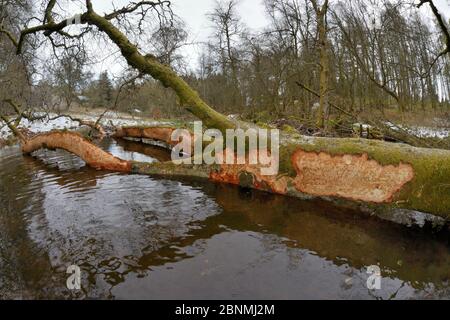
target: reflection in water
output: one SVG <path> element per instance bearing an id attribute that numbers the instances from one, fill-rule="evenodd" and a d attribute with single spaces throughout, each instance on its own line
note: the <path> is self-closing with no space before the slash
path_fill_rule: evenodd
<path id="1" fill-rule="evenodd" d="M 62 151 L 39 151 L 37 159 L 21 156 L 19 147 L 0 149 L 0 298 L 144 298 L 153 299 L 178 298 L 208 299 L 215 298 L 283 298 L 290 299 L 313 298 L 450 298 L 450 247 L 447 240 L 367 217 L 356 212 L 346 211 L 321 202 L 308 202 L 222 185 L 194 182 L 183 182 L 98 171 L 85 167 L 83 161 Z M 101 146 L 119 157 L 140 161 L 166 161 L 169 156 L 160 149 L 133 142 L 104 140 Z M 66 268 L 74 263 L 82 268 L 82 292 L 72 292 L 66 289 Z M 383 277 L 381 291 L 371 291 L 366 288 L 366 266 L 379 264 Z"/>
<path id="2" fill-rule="evenodd" d="M 131 152 L 134 154 L 142 154 L 154 159 L 158 160 L 160 162 L 171 161 L 171 154 L 164 148 L 159 146 L 153 145 L 137 142 L 121 139 L 117 139 L 116 141 L 119 146 L 123 148 L 127 152 Z"/>

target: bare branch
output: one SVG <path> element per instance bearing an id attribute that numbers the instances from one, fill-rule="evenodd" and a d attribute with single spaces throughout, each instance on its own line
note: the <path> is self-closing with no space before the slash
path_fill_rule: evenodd
<path id="1" fill-rule="evenodd" d="M 417 7 L 420 8 L 426 3 L 428 3 L 434 15 L 443 34 L 445 38 L 445 47 L 438 55 L 434 60 L 432 64 L 433 65 L 435 64 L 438 59 L 446 54 L 450 54 L 450 32 L 448 27 L 439 11 L 435 5 L 432 0 L 421 0 Z"/>
<path id="2" fill-rule="evenodd" d="M 140 8 L 147 6 L 154 8 L 165 5 L 170 6 L 170 1 L 164 1 L 160 0 L 158 1 L 140 1 L 136 3 L 133 3 L 120 9 L 116 10 L 111 13 L 104 16 L 105 19 L 110 20 L 116 18 L 120 15 L 121 15 L 134 12 Z"/>

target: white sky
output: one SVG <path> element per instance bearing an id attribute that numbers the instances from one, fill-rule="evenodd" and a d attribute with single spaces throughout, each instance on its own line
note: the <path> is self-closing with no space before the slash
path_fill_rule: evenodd
<path id="1" fill-rule="evenodd" d="M 190 37 L 189 42 L 197 43 L 207 41 L 211 31 L 210 25 L 207 15 L 214 8 L 215 0 L 171 0 L 174 13 L 181 17 L 185 21 Z M 255 30 L 262 28 L 269 23 L 264 10 L 263 0 L 238 0 L 238 11 L 243 23 L 249 28 Z M 117 7 L 122 7 L 130 1 L 122 0 L 115 0 L 111 1 L 99 0 L 93 0 L 94 9 L 99 12 L 107 12 L 111 11 L 112 3 Z M 197 65 L 198 56 L 200 49 L 199 45 L 191 45 L 183 48 L 185 56 L 188 59 L 189 65 L 193 66 Z M 435 0 L 435 4 L 443 15 L 449 20 L 450 18 L 450 0 Z M 119 73 L 121 69 L 120 66 L 114 66 L 117 62 L 107 60 L 99 66 L 100 71 L 107 69 L 113 73 Z M 427 3 L 426 8 L 421 9 L 422 12 L 427 12 L 431 19 L 431 13 Z"/>
<path id="2" fill-rule="evenodd" d="M 213 10 L 215 2 L 214 0 L 196 0 L 192 1 L 182 0 L 172 0 L 173 10 L 176 14 L 183 18 L 190 27 L 193 34 L 202 39 L 202 34 L 207 33 L 209 25 L 208 19 L 206 15 Z M 264 11 L 263 0 L 240 0 L 238 5 L 239 13 L 245 25 L 253 29 L 258 29 L 264 27 L 268 22 Z"/>
<path id="3" fill-rule="evenodd" d="M 191 43 L 181 49 L 190 67 L 195 68 L 198 64 L 198 60 L 199 54 L 202 49 L 200 44 L 207 41 L 212 31 L 207 14 L 212 11 L 215 5 L 215 0 L 171 0 L 172 11 L 185 22 L 189 36 L 188 43 Z M 255 30 L 261 29 L 269 23 L 264 11 L 263 0 L 239 0 L 238 7 L 239 13 L 245 26 L 250 29 Z M 115 0 L 111 1 L 99 0 L 93 0 L 94 10 L 100 13 L 106 12 L 110 12 L 114 6 L 119 8 L 129 3 L 127 0 Z M 111 74 L 119 75 L 125 66 L 118 64 L 118 60 L 113 58 L 105 60 L 93 69 L 98 69 L 98 73 L 107 69 Z"/>
<path id="4" fill-rule="evenodd" d="M 173 11 L 186 22 L 190 36 L 190 42 L 206 42 L 212 31 L 208 19 L 207 14 L 213 10 L 215 4 L 215 0 L 195 0 L 191 1 L 185 0 L 172 0 Z M 263 0 L 240 0 L 238 6 L 239 14 L 246 27 L 255 30 L 261 29 L 269 23 L 264 10 Z M 201 49 L 199 45 L 194 45 L 187 49 L 187 58 L 196 64 Z"/>
<path id="5" fill-rule="evenodd" d="M 211 11 L 214 7 L 215 0 L 172 0 L 173 11 L 184 20 L 190 28 L 191 33 L 197 37 L 193 38 L 199 40 L 204 40 L 208 32 L 209 23 L 206 14 Z M 239 10 L 239 14 L 244 24 L 253 29 L 260 29 L 269 23 L 264 10 L 263 0 L 240 0 L 238 6 Z M 445 14 L 448 20 L 450 17 L 450 0 L 433 0 L 440 11 L 440 12 Z M 420 10 L 425 11 L 425 7 Z M 427 7 L 426 11 L 429 11 Z"/>

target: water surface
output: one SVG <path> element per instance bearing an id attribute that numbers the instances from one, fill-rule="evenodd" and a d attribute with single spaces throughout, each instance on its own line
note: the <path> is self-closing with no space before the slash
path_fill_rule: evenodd
<path id="1" fill-rule="evenodd" d="M 450 246 L 446 237 L 434 235 L 385 222 L 321 202 L 308 202 L 229 186 L 188 181 L 176 181 L 98 171 L 86 167 L 83 161 L 63 151 L 39 151 L 36 158 L 21 155 L 19 147 L 8 147 L 0 150 L 0 298 L 155 299 L 365 299 L 450 298 Z M 122 158 L 143 161 L 166 161 L 170 156 L 163 149 L 134 142 L 106 140 L 101 143 L 103 148 Z M 66 268 L 71 265 L 79 265 L 82 271 L 82 291 L 71 291 L 66 288 Z M 377 264 L 382 270 L 381 290 L 369 290 L 366 285 L 367 278 L 366 267 Z"/>

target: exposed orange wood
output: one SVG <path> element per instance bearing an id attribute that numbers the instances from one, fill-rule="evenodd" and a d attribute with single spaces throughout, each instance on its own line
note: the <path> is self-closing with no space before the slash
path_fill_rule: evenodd
<path id="1" fill-rule="evenodd" d="M 391 165 L 383 166 L 376 161 L 368 159 L 367 154 L 359 155 L 341 155 L 333 156 L 323 152 L 306 152 L 300 149 L 292 155 L 293 164 L 297 172 L 297 176 L 294 180 L 294 184 L 297 190 L 309 194 L 319 196 L 335 196 L 355 200 L 378 203 L 390 202 L 394 194 L 402 188 L 405 184 L 413 179 L 414 175 L 414 171 L 411 165 L 402 163 L 396 166 Z"/>
<path id="2" fill-rule="evenodd" d="M 131 172 L 131 162 L 120 159 L 103 150 L 83 137 L 79 134 L 74 132 L 56 131 L 52 131 L 53 132 L 39 134 L 30 139 L 27 140 L 22 143 L 22 151 L 25 153 L 30 153 L 42 148 L 55 149 L 62 149 L 72 153 L 78 156 L 90 166 L 99 170 L 106 170 L 124 172 Z"/>

